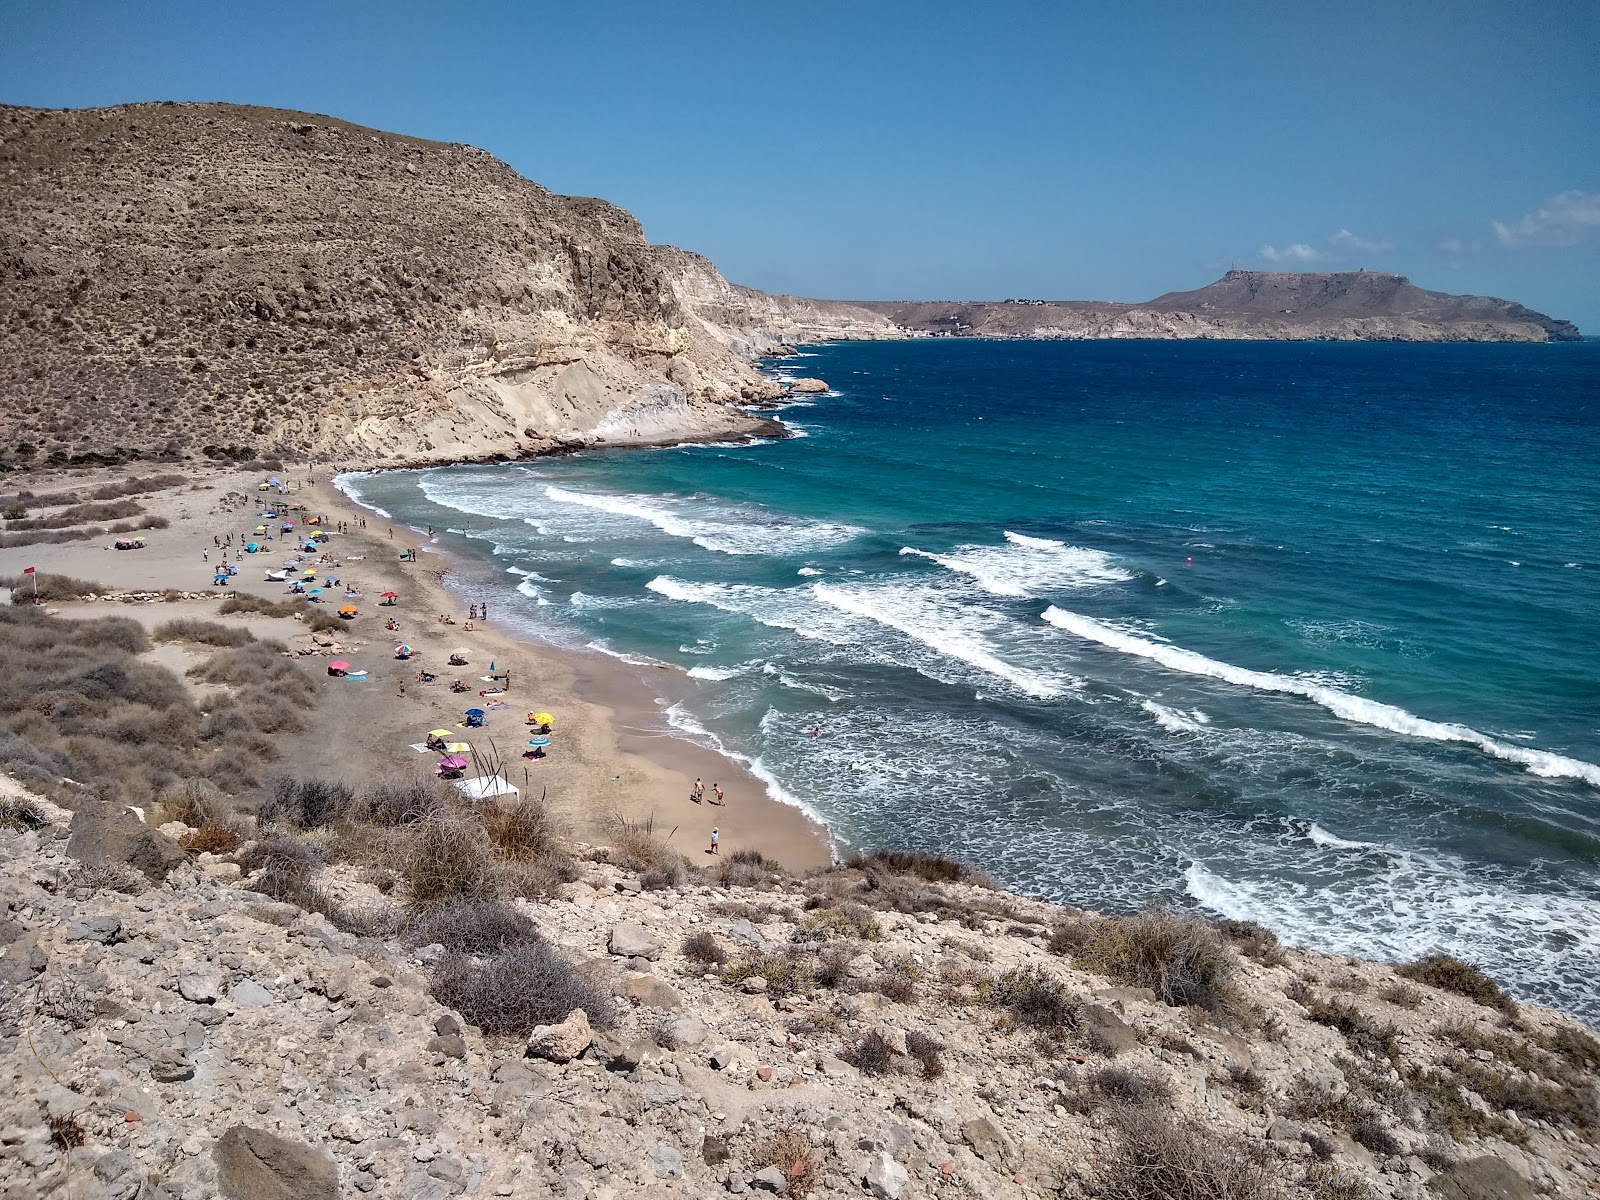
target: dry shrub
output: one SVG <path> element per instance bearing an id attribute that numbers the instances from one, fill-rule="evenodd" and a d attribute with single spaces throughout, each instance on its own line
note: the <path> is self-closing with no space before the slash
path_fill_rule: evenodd
<path id="1" fill-rule="evenodd" d="M 1422 1005 L 1423 995 L 1418 988 L 1398 983 L 1390 983 L 1380 988 L 1377 994 L 1380 999 L 1403 1008 L 1415 1010 Z"/>
<path id="2" fill-rule="evenodd" d="M 117 892 L 132 895 L 142 892 L 149 886 L 149 879 L 140 871 L 124 864 L 81 864 L 72 871 L 72 882 L 74 887 Z"/>
<path id="3" fill-rule="evenodd" d="M 221 855 L 232 853 L 242 845 L 243 840 L 236 832 L 224 826 L 213 824 L 206 824 L 179 839 L 179 846 L 188 853 L 196 855 L 206 853 Z"/>
<path id="4" fill-rule="evenodd" d="M 819 1185 L 820 1162 L 806 1135 L 785 1126 L 757 1145 L 753 1151 L 752 1162 L 756 1167 L 776 1166 L 788 1180 L 784 1194 L 802 1196 L 808 1194 Z"/>
<path id="5" fill-rule="evenodd" d="M 810 962 L 806 956 L 789 950 L 779 954 L 748 955 L 724 968 L 723 977 L 726 983 L 737 984 L 750 977 L 761 977 L 767 982 L 767 994 L 774 997 L 788 996 L 804 990 L 812 981 Z"/>
<path id="6" fill-rule="evenodd" d="M 592 1026 L 605 1030 L 615 1023 L 615 1011 L 607 992 L 559 950 L 541 939 L 514 947 L 487 959 L 475 960 L 463 954 L 448 954 L 437 966 L 429 982 L 432 996 L 488 1035 L 527 1036 L 537 1025 L 558 1023 L 576 1008 L 584 1010 Z"/>
<path id="7" fill-rule="evenodd" d="M 224 816 L 222 792 L 214 784 L 202 779 L 188 779 L 162 790 L 157 801 L 162 814 L 167 821 L 177 821 L 196 828 L 220 823 Z"/>
<path id="8" fill-rule="evenodd" d="M 1069 956 L 1079 953 L 1089 941 L 1090 929 L 1088 922 L 1074 921 L 1056 926 L 1050 933 L 1046 945 L 1052 953 Z"/>
<path id="9" fill-rule="evenodd" d="M 25 795 L 0 795 L 0 828 L 26 832 L 44 828 L 49 823 L 44 808 L 31 798 Z"/>
<path id="10" fill-rule="evenodd" d="M 313 632 L 327 632 L 343 628 L 343 623 L 334 613 L 315 607 L 308 607 L 303 614 L 303 624 Z"/>
<path id="11" fill-rule="evenodd" d="M 455 789 L 448 789 L 435 778 L 419 776 L 376 781 L 365 790 L 351 812 L 352 818 L 371 824 L 387 827 L 397 827 L 414 823 L 445 810 L 453 801 Z"/>
<path id="12" fill-rule="evenodd" d="M 778 863 L 752 848 L 741 848 L 734 851 L 719 863 L 716 872 L 717 881 L 727 887 L 741 886 L 756 888 L 765 888 L 771 886 L 777 876 L 782 875 L 782 868 Z"/>
<path id="13" fill-rule="evenodd" d="M 1270 966 L 1280 965 L 1286 960 L 1283 948 L 1275 933 L 1254 921 L 1229 919 L 1216 922 L 1216 928 L 1225 937 L 1232 941 L 1241 952 Z"/>
<path id="14" fill-rule="evenodd" d="M 1098 1103 L 1130 1105 L 1170 1105 L 1174 1093 L 1167 1079 L 1151 1073 L 1108 1065 L 1090 1074 L 1084 1082 L 1084 1093 Z"/>
<path id="15" fill-rule="evenodd" d="M 577 866 L 570 856 L 560 852 L 552 852 L 534 862 L 505 862 L 497 864 L 501 892 L 504 896 L 532 900 L 544 900 L 559 897 L 562 884 L 575 882 L 580 876 Z"/>
<path id="16" fill-rule="evenodd" d="M 506 903 L 457 901 L 415 914 L 406 927 L 405 936 L 415 946 L 438 944 L 453 952 L 476 955 L 496 954 L 516 946 L 531 944 L 543 940 L 540 930 L 530 918 Z"/>
<path id="17" fill-rule="evenodd" d="M 891 964 L 877 975 L 871 988 L 886 998 L 899 1003 L 911 1004 L 917 1001 L 922 972 L 909 959 L 901 959 Z"/>
<path id="18" fill-rule="evenodd" d="M 218 608 L 219 615 L 242 614 L 254 614 L 272 617 L 289 617 L 304 610 L 305 605 L 295 601 L 275 601 L 246 592 L 238 592 L 224 600 Z"/>
<path id="19" fill-rule="evenodd" d="M 865 941 L 879 941 L 884 937 L 882 927 L 869 910 L 858 904 L 848 903 L 813 911 L 805 918 L 802 929 L 795 936 L 808 940 L 851 939 Z"/>
<path id="20" fill-rule="evenodd" d="M 1358 1176 L 1350 1174 L 1325 1161 L 1314 1161 L 1306 1166 L 1304 1180 L 1306 1188 L 1313 1200 L 1371 1200 L 1373 1194 L 1368 1184 Z"/>
<path id="21" fill-rule="evenodd" d="M 470 817 L 445 810 L 413 824 L 401 869 L 410 903 L 417 908 L 431 908 L 459 901 L 486 901 L 498 898 L 500 877 L 493 861 L 490 841 L 482 824 Z"/>
<path id="22" fill-rule="evenodd" d="M 1150 988 L 1167 1004 L 1175 1006 L 1194 1005 L 1215 1013 L 1233 1013 L 1239 1001 L 1233 979 L 1238 965 L 1233 951 L 1214 927 L 1200 919 L 1157 909 L 1136 915 L 1101 919 L 1091 924 L 1088 940 L 1077 957 L 1086 965 L 1124 983 Z"/>
<path id="23" fill-rule="evenodd" d="M 64 575 L 45 572 L 38 572 L 30 576 L 14 576 L 0 577 L 0 585 L 13 589 L 12 604 L 17 605 L 30 605 L 34 602 L 36 586 L 38 601 L 45 603 L 56 603 L 77 600 L 93 595 L 103 595 L 114 590 L 108 585 Z"/>
<path id="24" fill-rule="evenodd" d="M 263 838 L 246 848 L 236 860 L 247 875 L 263 869 L 310 875 L 326 863 L 323 854 L 318 848 L 287 833 L 277 832 Z"/>
<path id="25" fill-rule="evenodd" d="M 57 1152 L 65 1154 L 86 1144 L 88 1132 L 80 1122 L 76 1113 L 52 1113 L 46 1115 L 46 1124 L 51 1144 Z"/>
<path id="26" fill-rule="evenodd" d="M 484 811 L 484 824 L 490 840 L 501 855 L 514 861 L 531 862 L 558 850 L 558 837 L 555 820 L 542 800 L 521 797 L 508 805 L 492 804 Z"/>
<path id="27" fill-rule="evenodd" d="M 1017 1024 L 1033 1028 L 1050 1035 L 1059 1035 L 1078 1026 L 1081 1001 L 1073 995 L 1062 980 L 1034 965 L 1010 969 L 994 980 L 989 992 L 990 1002 L 1008 1009 Z"/>
<path id="28" fill-rule="evenodd" d="M 644 886 L 652 890 L 678 885 L 686 881 L 693 869 L 684 857 L 668 845 L 677 827 L 663 835 L 657 831 L 654 814 L 641 819 L 629 818 L 619 813 L 612 813 L 604 823 L 604 831 L 615 853 L 615 861 L 626 869 L 640 872 Z"/>
<path id="29" fill-rule="evenodd" d="M 922 1031 L 912 1030 L 906 1033 L 907 1052 L 920 1066 L 924 1077 L 931 1080 L 942 1077 L 946 1071 L 943 1058 L 946 1048 L 940 1041 Z"/>
<path id="30" fill-rule="evenodd" d="M 1096 1194 L 1106 1200 L 1262 1200 L 1272 1194 L 1273 1177 L 1259 1148 L 1172 1113 L 1164 1103 L 1122 1104 L 1110 1109 L 1111 1126 L 1116 1134 L 1115 1145 L 1095 1177 Z"/>
<path id="31" fill-rule="evenodd" d="M 696 931 L 685 938 L 681 948 L 681 954 L 690 961 L 708 966 L 719 966 L 727 962 L 727 953 L 710 933 L 703 931 Z"/>
<path id="32" fill-rule="evenodd" d="M 287 703 L 303 703 L 316 693 L 317 684 L 286 658 L 287 647 L 277 640 L 258 640 L 239 647 L 223 649 L 203 662 L 189 668 L 186 675 L 202 682 L 253 690 Z"/>
<path id="33" fill-rule="evenodd" d="M 258 817 L 265 824 L 288 825 L 301 830 L 325 828 L 346 817 L 354 805 L 354 795 L 350 787 L 341 781 L 312 777 L 279 776 L 273 780 L 271 797 L 259 807 Z"/>
<path id="34" fill-rule="evenodd" d="M 1340 1031 L 1354 1050 L 1369 1058 L 1383 1058 L 1398 1062 L 1397 1032 L 1392 1026 L 1380 1025 L 1354 1006 L 1336 999 L 1323 999 L 1314 997 L 1307 1006 L 1309 1020 Z"/>
<path id="35" fill-rule="evenodd" d="M 972 883 L 984 886 L 993 886 L 988 876 L 956 860 L 937 855 L 906 851 L 878 850 L 868 854 L 851 856 L 845 863 L 848 868 L 865 871 L 874 869 L 887 874 L 912 876 L 933 883 Z"/>
<path id="36" fill-rule="evenodd" d="M 1396 968 L 1395 974 L 1427 986 L 1461 995 L 1481 1005 L 1497 1009 L 1509 1015 L 1516 1015 L 1517 1007 L 1494 980 L 1466 962 L 1445 954 L 1437 953 Z"/>
<path id="37" fill-rule="evenodd" d="M 894 1056 L 894 1049 L 886 1038 L 877 1030 L 871 1030 L 854 1045 L 843 1050 L 840 1057 L 863 1073 L 871 1075 L 885 1075 L 891 1070 Z"/>
<path id="38" fill-rule="evenodd" d="M 182 618 L 166 622 L 156 628 L 152 637 L 159 642 L 191 642 L 214 647 L 233 648 L 243 646 L 255 640 L 252 634 L 244 629 L 192 618 Z"/>
<path id="39" fill-rule="evenodd" d="M 70 976 L 44 986 L 39 991 L 38 1006 L 40 1011 L 74 1029 L 82 1029 L 91 1022 L 96 1012 L 96 1001 L 90 987 L 82 978 Z M 102 982 L 99 990 L 105 990 Z"/>

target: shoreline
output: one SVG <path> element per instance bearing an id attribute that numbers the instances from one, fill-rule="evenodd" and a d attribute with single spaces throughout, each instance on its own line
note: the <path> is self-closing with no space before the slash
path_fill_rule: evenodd
<path id="1" fill-rule="evenodd" d="M 498 661 L 530 660 L 533 670 L 556 665 L 576 698 L 592 709 L 619 758 L 648 763 L 661 775 L 646 806 L 636 800 L 627 807 L 629 819 L 654 821 L 676 830 L 719 827 L 725 853 L 744 846 L 759 850 L 792 871 L 830 865 L 834 860 L 832 837 L 826 826 L 801 807 L 773 797 L 766 783 L 737 758 L 676 734 L 662 717 L 671 698 L 661 696 L 651 679 L 671 679 L 675 685 L 688 682 L 688 676 L 666 664 L 639 665 L 600 651 L 561 646 L 521 633 L 478 626 L 470 636 L 479 644 L 494 644 Z M 444 565 L 437 580 L 426 567 L 411 573 L 412 585 L 430 596 L 429 610 L 454 611 L 461 602 L 448 581 L 461 560 L 443 533 L 430 542 L 421 530 L 415 532 L 419 554 L 432 555 Z M 357 520 L 378 510 L 346 494 L 332 478 L 309 485 L 322 511 Z M 714 784 L 723 784 L 728 801 L 721 806 L 690 801 L 691 780 L 704 779 L 708 797 Z M 674 843 L 696 862 L 709 857 L 700 845 L 678 841 Z M 370 530 L 353 534 L 383 547 L 390 544 Z"/>

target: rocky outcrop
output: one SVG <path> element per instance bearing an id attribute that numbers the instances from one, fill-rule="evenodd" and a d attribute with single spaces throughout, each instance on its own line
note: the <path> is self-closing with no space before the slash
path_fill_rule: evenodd
<path id="1" fill-rule="evenodd" d="M 923 335 L 1061 339 L 1145 339 L 1540 342 L 1578 339 L 1574 325 L 1497 298 L 1453 295 L 1419 289 L 1404 277 L 1376 272 L 1304 273 L 1230 271 L 1220 280 L 1199 290 L 1169 293 L 1143 304 L 1082 301 L 930 302 L 862 302 L 857 306 L 882 314 L 908 332 Z"/>
<path id="2" fill-rule="evenodd" d="M 0 109 L 0 370 L 8 386 L 0 437 L 21 463 L 144 454 L 240 456 L 285 452 L 373 464 L 515 455 L 574 445 L 740 435 L 758 425 L 734 406 L 776 391 L 730 343 L 683 307 L 673 281 L 631 215 L 602 201 L 554 195 L 479 149 L 389 134 L 310 114 L 223 104 L 139 104 L 87 110 Z"/>
<path id="3" fill-rule="evenodd" d="M 754 357 L 800 343 L 842 340 L 893 340 L 908 336 L 890 318 L 869 307 L 847 302 L 814 300 L 762 292 L 727 282 L 706 257 L 673 247 L 656 247 L 655 253 L 679 303 L 700 325 L 706 335 L 745 356 Z"/>
<path id="4" fill-rule="evenodd" d="M 209 874 L 206 854 L 142 890 L 113 890 L 65 855 L 68 828 L 83 817 L 43 803 L 44 829 L 0 829 L 1 964 L 25 949 L 38 963 L 0 992 L 0 1194 L 19 1200 L 48 1196 L 255 1200 L 352 1196 L 708 1197 L 730 1193 L 1026 1198 L 1155 1194 L 1112 1187 L 1118 1171 L 1191 1179 L 1198 1194 L 1253 1200 L 1508 1198 L 1587 1195 L 1600 1178 L 1595 1087 L 1600 1045 L 1575 1022 L 1532 1006 L 1495 1006 L 1398 979 L 1389 967 L 1280 947 L 1256 927 L 1235 928 L 1236 1007 L 1186 1006 L 1102 975 L 1072 955 L 1099 918 L 966 882 L 931 883 L 881 867 L 793 880 L 744 869 L 738 886 L 703 871 L 664 891 L 643 890 L 640 875 L 590 850 L 556 896 L 515 907 L 597 987 L 601 1032 L 581 1008 L 527 1036 L 489 1035 L 436 998 L 429 982 L 446 949 L 363 936 Z M 400 906 L 349 866 L 319 872 L 326 897 L 372 916 Z M 683 997 L 682 1013 L 653 1006 L 643 978 Z M 74 936 L 80 926 L 117 931 L 110 940 Z"/>

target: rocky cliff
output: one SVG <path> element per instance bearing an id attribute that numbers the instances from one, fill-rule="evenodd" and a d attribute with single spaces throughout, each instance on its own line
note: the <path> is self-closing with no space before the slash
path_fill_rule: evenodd
<path id="1" fill-rule="evenodd" d="M 685 307 L 680 291 L 738 295 L 702 260 L 681 280 L 629 214 L 602 201 L 554 195 L 479 149 L 389 134 L 305 113 L 221 104 L 144 104 L 92 110 L 0 109 L 0 375 L 7 387 L 0 436 L 20 462 L 124 453 L 305 454 L 371 463 L 515 455 L 567 444 L 735 435 L 758 424 L 733 406 L 774 392 L 727 337 Z"/>
<path id="2" fill-rule="evenodd" d="M 1418 288 L 1402 276 L 1374 272 L 1304 273 L 1233 271 L 1201 290 L 1168 293 L 1143 304 L 1080 301 L 932 302 L 862 302 L 857 306 L 882 314 L 903 330 L 924 335 L 1035 338 L 1145 338 L 1168 339 L 1536 342 L 1574 340 L 1580 336 L 1575 326 L 1509 301 L 1489 297 L 1452 295 Z"/>

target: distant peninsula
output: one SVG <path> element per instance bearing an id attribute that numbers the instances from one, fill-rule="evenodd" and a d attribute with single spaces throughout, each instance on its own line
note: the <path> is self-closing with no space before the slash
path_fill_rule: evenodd
<path id="1" fill-rule="evenodd" d="M 1170 292 L 1144 303 L 1018 300 L 994 302 L 855 302 L 861 307 L 889 318 L 897 327 L 913 335 L 1069 339 L 1145 338 L 1172 339 L 1535 342 L 1578 340 L 1577 326 L 1503 299 L 1429 291 L 1416 286 L 1404 276 L 1371 271 L 1308 273 L 1232 270 L 1208 286 L 1190 291 Z"/>
<path id="2" fill-rule="evenodd" d="M 1577 338 L 1576 327 L 1507 301 L 1423 291 L 1401 277 L 1376 273 L 1284 274 L 1233 271 L 1208 287 L 1136 304 L 1092 302 L 842 302 L 773 295 L 728 282 L 704 256 L 648 242 L 632 215 L 600 199 L 555 195 L 480 149 L 372 130 L 322 115 L 232 104 L 150 103 L 72 110 L 0 107 L 0 468 L 11 470 L 152 460 L 308 457 L 355 466 L 390 466 L 525 457 L 596 445 L 642 445 L 782 433 L 756 410 L 786 390 L 756 366 L 759 359 L 805 342 L 920 337 L 1300 339 L 1541 342 Z"/>

